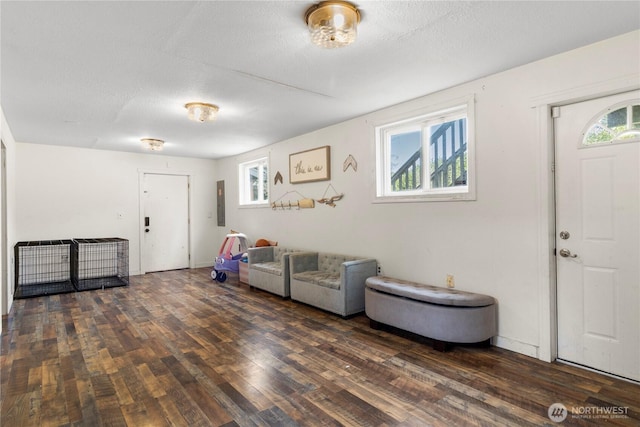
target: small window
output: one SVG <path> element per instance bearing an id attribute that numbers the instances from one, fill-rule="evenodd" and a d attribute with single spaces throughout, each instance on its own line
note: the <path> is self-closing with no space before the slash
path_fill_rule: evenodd
<path id="1" fill-rule="evenodd" d="M 268 157 L 252 161 L 239 164 L 239 185 L 240 205 L 263 205 L 269 203 L 268 166 Z"/>
<path id="2" fill-rule="evenodd" d="M 636 103 L 621 104 L 609 109 L 603 114 L 598 117 L 596 121 L 592 123 L 584 134 L 582 145 L 586 147 L 607 144 L 625 142 L 640 141 L 640 104 Z"/>
<path id="3" fill-rule="evenodd" d="M 469 200 L 474 198 L 471 183 L 472 172 L 471 155 L 472 151 L 471 122 L 473 102 L 471 98 L 466 104 L 419 115 L 401 121 L 383 125 L 376 128 L 377 167 L 376 171 L 377 187 L 376 200 L 381 201 L 454 200 Z"/>

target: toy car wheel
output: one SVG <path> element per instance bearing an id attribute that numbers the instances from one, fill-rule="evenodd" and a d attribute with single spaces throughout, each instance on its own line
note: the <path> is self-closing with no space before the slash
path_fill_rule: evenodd
<path id="1" fill-rule="evenodd" d="M 227 278 L 227 274 L 223 272 L 219 272 L 217 276 L 217 280 L 222 283 L 223 282 L 225 282 Z"/>
<path id="2" fill-rule="evenodd" d="M 218 272 L 216 270 L 212 270 L 211 274 L 211 278 L 214 280 L 218 280 L 217 279 Z"/>

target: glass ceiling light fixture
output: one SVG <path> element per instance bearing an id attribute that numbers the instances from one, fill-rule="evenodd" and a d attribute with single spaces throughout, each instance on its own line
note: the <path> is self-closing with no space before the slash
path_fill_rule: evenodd
<path id="1" fill-rule="evenodd" d="M 324 48 L 334 48 L 346 46 L 355 41 L 357 33 L 357 26 L 360 21 L 360 13 L 356 7 L 350 3 L 343 1 L 335 0 L 337 1 L 324 1 L 317 4 L 308 9 L 305 16 L 305 20 L 311 35 L 311 39 L 314 44 Z"/>
<path id="2" fill-rule="evenodd" d="M 216 120 L 219 109 L 217 105 L 207 103 L 197 102 L 191 102 L 184 105 L 187 110 L 189 119 L 200 122 L 212 121 Z"/>
<path id="3" fill-rule="evenodd" d="M 146 148 L 151 150 L 152 151 L 162 151 L 164 143 L 164 141 L 162 140 L 150 138 L 142 138 L 141 141 L 145 147 Z"/>

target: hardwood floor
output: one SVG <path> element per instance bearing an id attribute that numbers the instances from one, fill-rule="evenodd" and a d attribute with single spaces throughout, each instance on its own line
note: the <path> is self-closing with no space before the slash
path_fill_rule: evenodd
<path id="1" fill-rule="evenodd" d="M 149 274 L 132 278 L 129 287 L 17 300 L 6 320 L 1 342 L 1 426 L 85 426 L 114 425 L 143 426 L 364 425 L 368 426 L 479 425 L 527 426 L 556 425 L 548 416 L 549 405 L 561 403 L 571 412 L 561 425 L 617 425 L 636 426 L 640 424 L 640 386 L 559 363 L 550 364 L 498 348 L 455 347 L 445 354 L 433 350 L 428 340 L 371 328 L 364 314 L 347 320 L 237 283 L 233 276 L 223 284 L 214 283 L 209 276 L 210 268 Z"/>

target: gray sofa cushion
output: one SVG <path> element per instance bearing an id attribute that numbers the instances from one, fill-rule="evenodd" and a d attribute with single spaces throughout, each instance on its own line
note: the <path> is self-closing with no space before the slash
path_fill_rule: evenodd
<path id="1" fill-rule="evenodd" d="M 282 262 L 279 261 L 275 262 L 267 262 L 252 264 L 251 268 L 268 273 L 280 276 L 283 274 Z"/>
<path id="2" fill-rule="evenodd" d="M 311 271 L 313 270 L 295 273 L 292 277 L 298 280 L 312 283 L 316 285 L 325 287 L 333 289 L 340 289 L 340 274 L 335 274 L 325 271 Z"/>
<path id="3" fill-rule="evenodd" d="M 369 277 L 366 281 L 366 286 L 371 289 L 390 294 L 405 297 L 410 299 L 448 306 L 471 307 L 478 307 L 487 306 L 495 304 L 495 300 L 492 296 L 461 291 L 453 289 L 420 284 L 408 281 L 381 276 Z"/>

